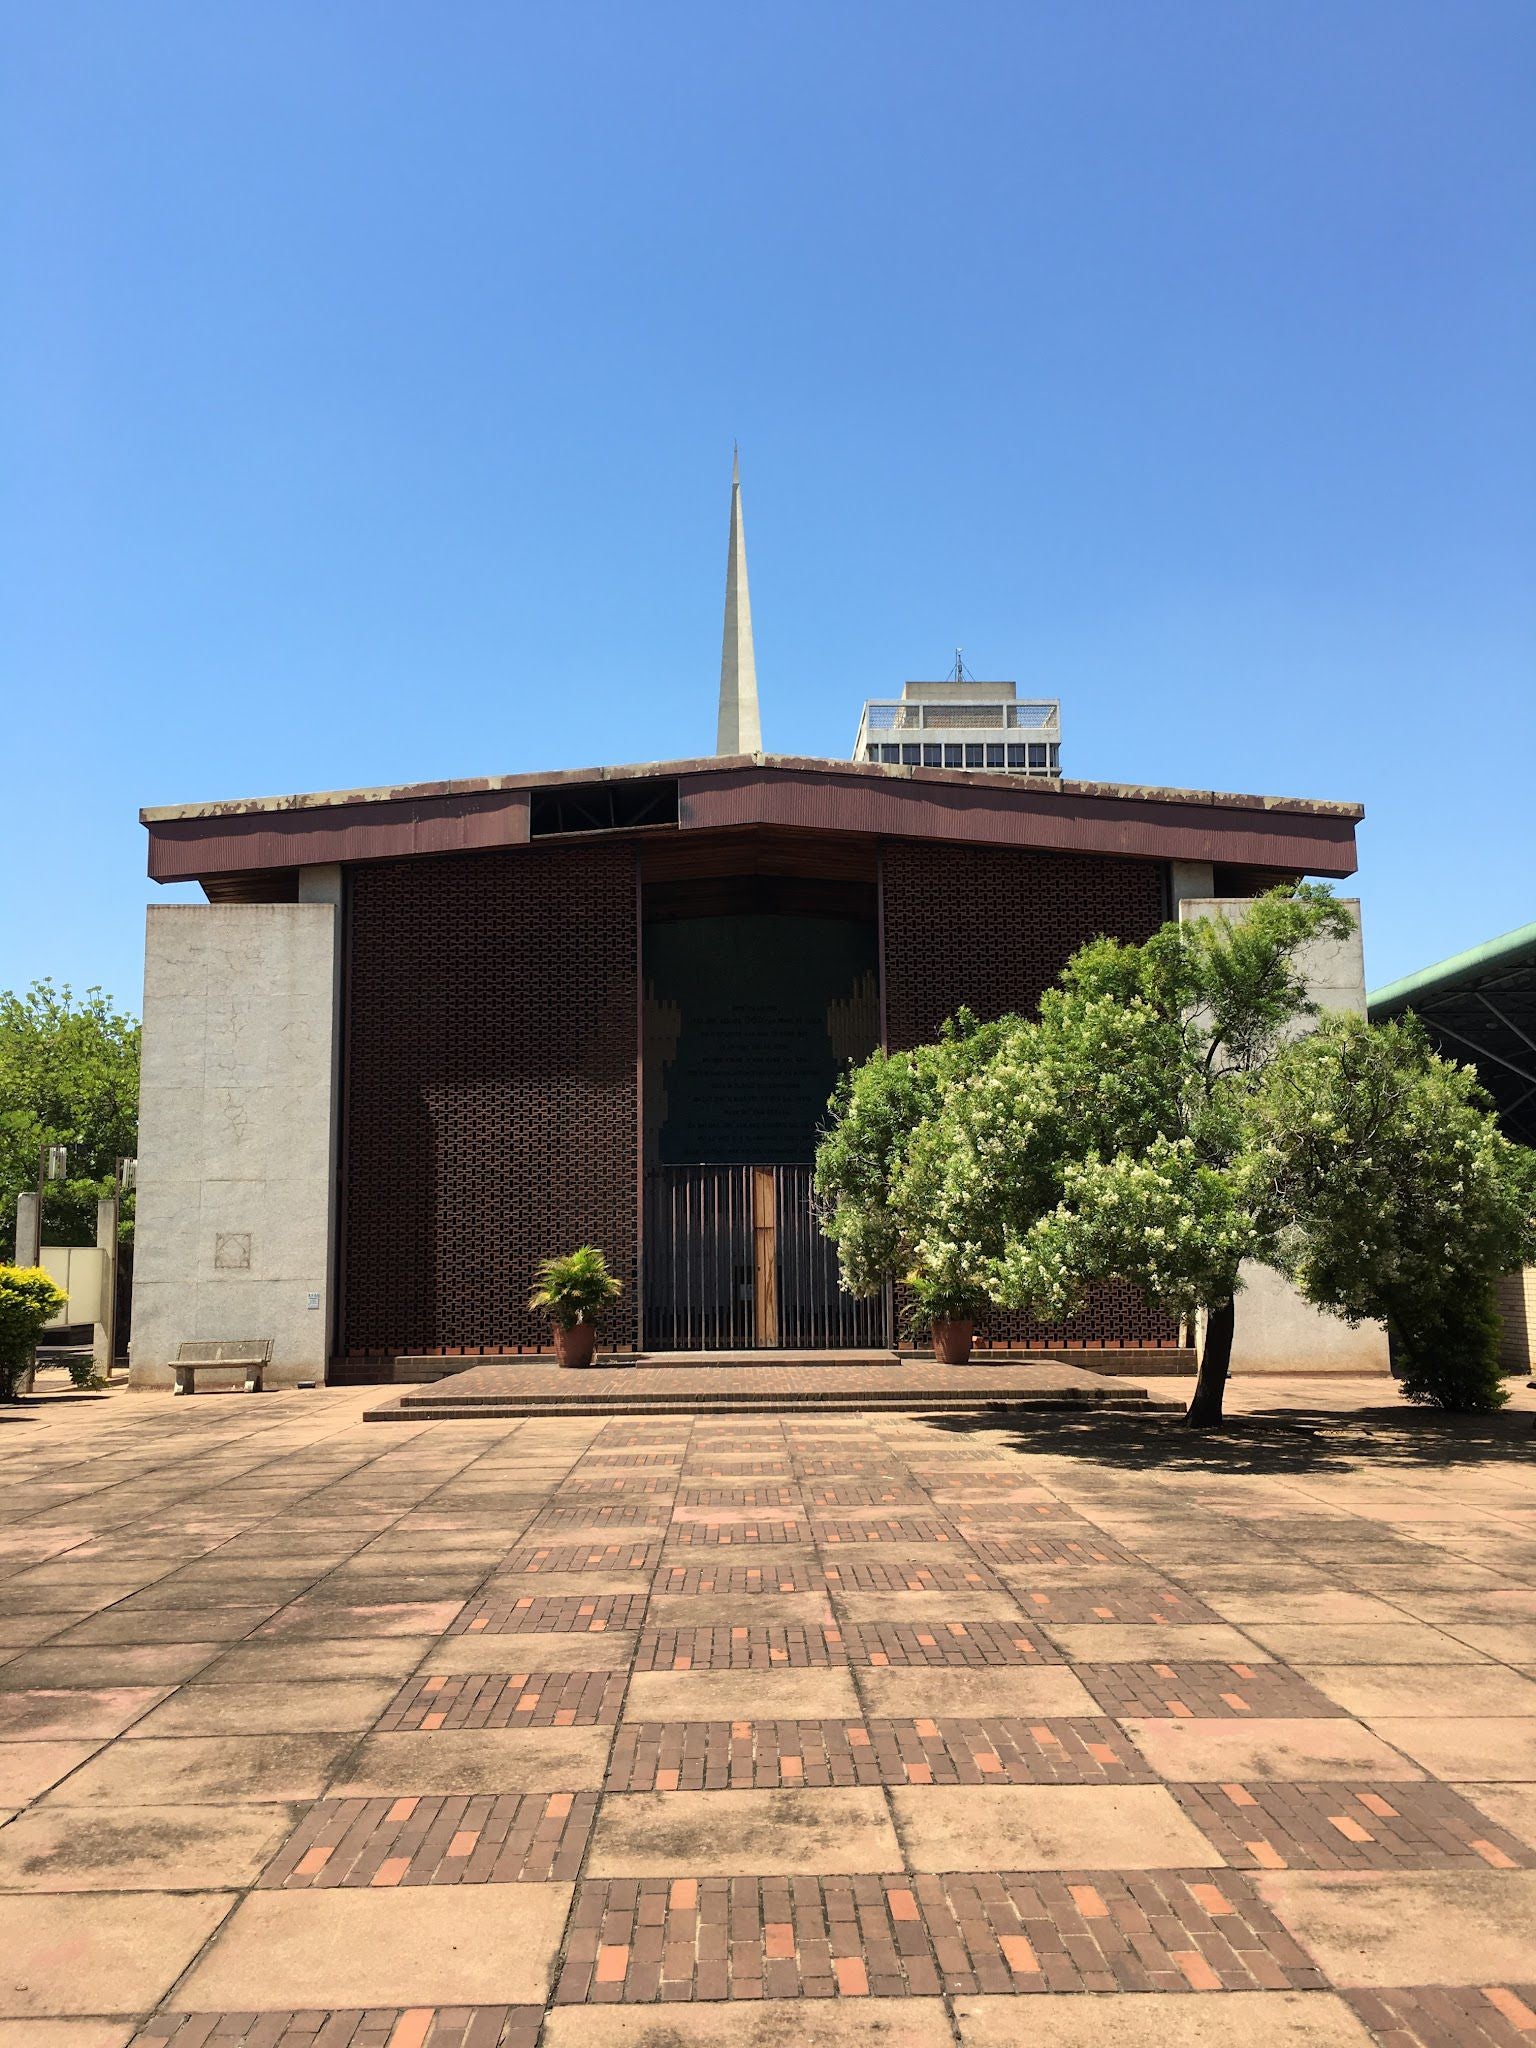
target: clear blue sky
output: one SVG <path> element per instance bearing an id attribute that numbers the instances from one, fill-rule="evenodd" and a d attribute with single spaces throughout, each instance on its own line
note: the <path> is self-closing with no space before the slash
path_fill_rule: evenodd
<path id="1" fill-rule="evenodd" d="M 1 13 L 0 695 L 6 740 L 0 988 L 48 974 L 138 1001 L 145 879 L 138 805 L 699 753 L 712 747 L 731 438 L 740 437 L 766 745 L 844 755 L 864 697 L 945 668 L 958 641 L 972 670 L 1061 696 L 1070 775 L 1362 800 L 1368 973 L 1375 984 L 1536 916 L 1536 120 L 1536 9 L 1526 0 L 1005 0 L 1005 4 L 519 5 L 507 0 L 8 0 Z"/>

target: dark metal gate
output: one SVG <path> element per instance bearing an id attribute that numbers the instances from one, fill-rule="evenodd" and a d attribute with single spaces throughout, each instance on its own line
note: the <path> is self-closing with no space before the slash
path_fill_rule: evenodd
<path id="1" fill-rule="evenodd" d="M 644 1340 L 647 1350 L 703 1351 L 761 1348 L 793 1350 L 880 1349 L 891 1345 L 888 1300 L 856 1300 L 840 1287 L 835 1249 L 822 1233 L 813 1208 L 811 1166 L 699 1165 L 651 1169 L 645 1179 Z"/>

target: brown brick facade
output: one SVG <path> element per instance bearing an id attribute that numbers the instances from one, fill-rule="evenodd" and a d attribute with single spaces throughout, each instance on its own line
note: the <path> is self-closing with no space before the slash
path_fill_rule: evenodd
<path id="1" fill-rule="evenodd" d="M 611 1344 L 634 1345 L 638 1236 L 636 1032 L 638 957 L 634 850 L 614 843 L 383 862 L 358 868 L 349 875 L 345 1065 L 342 1352 L 352 1356 L 543 1346 L 548 1326 L 524 1307 L 538 1259 L 588 1241 L 601 1245 L 625 1290 L 604 1328 Z"/>
<path id="2" fill-rule="evenodd" d="M 1031 1013 L 1075 949 L 1101 934 L 1134 943 L 1147 938 L 1167 916 L 1165 867 L 1160 861 L 943 844 L 891 843 L 882 853 L 886 1033 L 892 1049 L 904 1049 L 935 1037 L 943 1021 L 963 1005 L 984 1020 L 1009 1012 Z M 1097 1290 L 1079 1315 L 1067 1324 L 1046 1325 L 1008 1314 L 989 1318 L 979 1340 L 998 1347 L 1178 1342 L 1177 1323 L 1149 1307 L 1134 1290 L 1114 1284 Z"/>

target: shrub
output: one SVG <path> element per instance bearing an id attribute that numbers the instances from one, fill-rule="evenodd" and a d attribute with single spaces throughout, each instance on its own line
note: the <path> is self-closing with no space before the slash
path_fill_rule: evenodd
<path id="1" fill-rule="evenodd" d="M 0 1399 L 14 1399 L 15 1386 L 29 1363 L 42 1328 L 66 1305 L 67 1296 L 44 1269 L 0 1265 Z"/>

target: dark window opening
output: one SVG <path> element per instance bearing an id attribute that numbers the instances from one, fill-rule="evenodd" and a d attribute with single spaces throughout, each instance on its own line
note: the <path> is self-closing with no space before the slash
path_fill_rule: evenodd
<path id="1" fill-rule="evenodd" d="M 562 834 L 628 829 L 643 826 L 676 825 L 678 821 L 678 783 L 672 779 L 656 780 L 631 780 L 535 788 L 531 793 L 530 834 L 532 838 Z"/>

